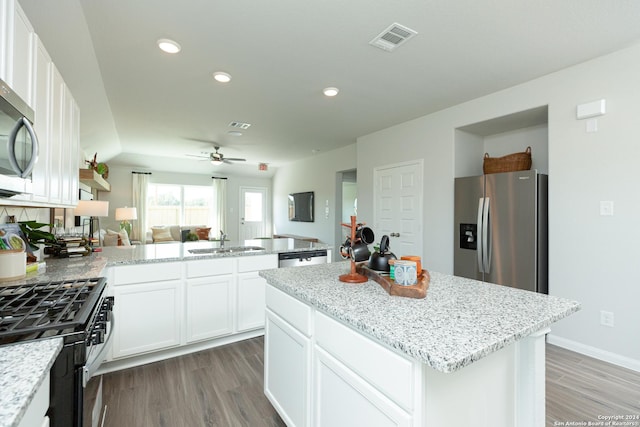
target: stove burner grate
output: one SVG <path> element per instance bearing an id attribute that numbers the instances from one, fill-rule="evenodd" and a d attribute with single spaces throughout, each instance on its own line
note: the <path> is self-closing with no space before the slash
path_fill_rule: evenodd
<path id="1" fill-rule="evenodd" d="M 106 282 L 104 278 L 95 278 L 66 281 L 61 281 L 9 286 L 0 289 L 0 338 L 33 333 L 54 329 L 63 329 L 80 327 L 86 323 L 101 294 Z"/>

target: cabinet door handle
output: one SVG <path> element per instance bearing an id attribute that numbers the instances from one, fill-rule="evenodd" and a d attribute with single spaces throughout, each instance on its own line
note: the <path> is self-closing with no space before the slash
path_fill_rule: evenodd
<path id="1" fill-rule="evenodd" d="M 400 237 L 400 233 L 392 233 L 391 232 L 390 237 Z"/>

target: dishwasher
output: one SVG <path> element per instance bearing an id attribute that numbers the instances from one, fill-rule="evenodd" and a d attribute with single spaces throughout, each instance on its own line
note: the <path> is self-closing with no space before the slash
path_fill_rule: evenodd
<path id="1" fill-rule="evenodd" d="M 279 254 L 279 268 L 288 267 L 296 267 L 321 264 L 327 263 L 327 249 L 322 250 L 305 251 L 291 252 L 284 252 Z"/>

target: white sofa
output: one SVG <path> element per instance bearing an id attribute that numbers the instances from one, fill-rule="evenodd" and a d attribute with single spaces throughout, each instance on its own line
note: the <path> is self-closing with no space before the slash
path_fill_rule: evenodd
<path id="1" fill-rule="evenodd" d="M 152 226 L 150 230 L 146 234 L 146 244 L 156 243 L 177 242 L 184 241 L 182 236 L 183 232 L 188 233 L 190 232 L 196 234 L 196 229 L 207 229 L 206 225 L 186 226 L 171 225 L 167 226 Z M 200 240 L 206 240 L 201 232 Z M 206 236 L 208 240 L 208 232 Z"/>

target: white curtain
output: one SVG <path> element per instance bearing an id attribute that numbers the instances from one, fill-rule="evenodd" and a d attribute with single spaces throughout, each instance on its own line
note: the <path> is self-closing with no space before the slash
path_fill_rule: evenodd
<path id="1" fill-rule="evenodd" d="M 228 230 L 226 228 L 226 211 L 227 189 L 227 178 L 213 178 L 214 204 L 213 208 L 214 216 L 211 231 L 211 236 L 218 236 L 221 230 L 228 234 Z"/>
<path id="2" fill-rule="evenodd" d="M 137 215 L 138 219 L 132 225 L 132 240 L 137 240 L 144 244 L 146 239 L 147 223 L 147 215 L 146 211 L 147 205 L 147 188 L 150 174 L 133 172 L 132 177 L 132 197 L 133 205 L 137 210 Z"/>

